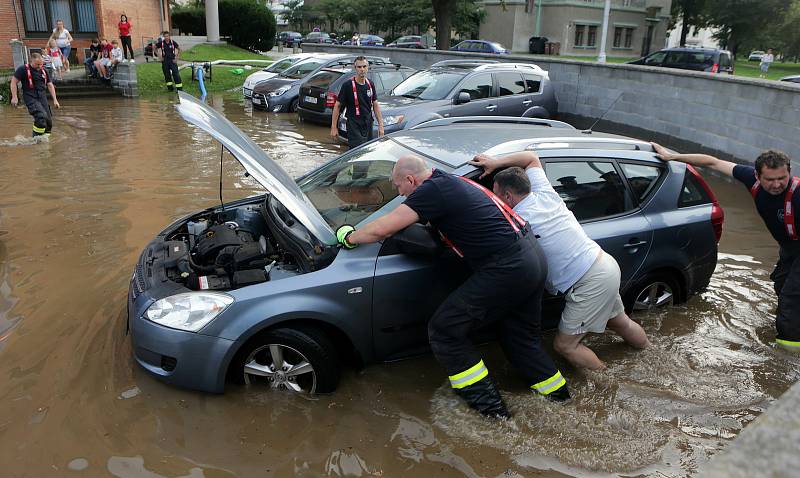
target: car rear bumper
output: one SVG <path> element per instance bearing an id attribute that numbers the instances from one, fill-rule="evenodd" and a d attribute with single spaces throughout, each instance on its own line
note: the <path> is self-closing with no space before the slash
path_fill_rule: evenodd
<path id="1" fill-rule="evenodd" d="M 297 109 L 298 115 L 304 120 L 316 123 L 330 126 L 332 119 L 332 110 L 326 107 L 324 111 L 321 112 L 312 110 L 305 108 L 300 104 Z"/>
<path id="2" fill-rule="evenodd" d="M 134 285 L 132 281 L 128 301 L 128 325 L 131 336 L 134 359 L 143 369 L 160 380 L 171 385 L 212 393 L 222 393 L 224 389 L 226 370 L 236 342 L 230 340 L 164 327 L 148 320 L 142 316 L 153 300 L 145 290 L 135 300 Z"/>

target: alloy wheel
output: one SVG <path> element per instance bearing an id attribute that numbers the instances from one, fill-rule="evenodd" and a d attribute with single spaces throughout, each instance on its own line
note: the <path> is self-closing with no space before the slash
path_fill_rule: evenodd
<path id="1" fill-rule="evenodd" d="M 671 285 L 665 282 L 657 281 L 646 285 L 638 295 L 634 303 L 633 310 L 637 311 L 657 309 L 673 304 L 674 300 L 674 293 Z"/>
<path id="2" fill-rule="evenodd" d="M 315 370 L 307 358 L 297 350 L 284 344 L 267 344 L 255 349 L 246 359 L 244 365 L 244 382 L 249 385 L 264 381 L 269 384 L 271 388 L 288 390 L 292 392 L 313 394 L 316 390 L 317 380 Z"/>

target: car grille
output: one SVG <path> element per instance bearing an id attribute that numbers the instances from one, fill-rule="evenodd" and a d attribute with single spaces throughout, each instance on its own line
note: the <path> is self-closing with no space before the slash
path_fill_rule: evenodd
<path id="1" fill-rule="evenodd" d="M 263 107 L 268 108 L 268 103 L 267 96 L 264 94 L 253 93 L 252 98 L 253 103 Z"/>

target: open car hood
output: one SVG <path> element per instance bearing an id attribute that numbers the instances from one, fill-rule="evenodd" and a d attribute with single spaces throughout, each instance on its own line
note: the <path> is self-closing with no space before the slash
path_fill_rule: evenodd
<path id="1" fill-rule="evenodd" d="M 179 92 L 179 103 L 176 108 L 183 119 L 208 133 L 221 143 L 241 164 L 248 173 L 280 201 L 291 213 L 299 221 L 323 244 L 334 245 L 336 241 L 333 231 L 293 179 L 252 140 L 220 113 L 185 92 Z"/>

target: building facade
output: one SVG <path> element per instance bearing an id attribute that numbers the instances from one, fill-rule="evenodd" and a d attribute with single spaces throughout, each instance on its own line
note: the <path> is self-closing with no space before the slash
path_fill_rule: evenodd
<path id="1" fill-rule="evenodd" d="M 20 40 L 30 49 L 39 49 L 44 48 L 57 20 L 63 20 L 74 39 L 72 43 L 73 51 L 70 59 L 72 64 L 80 66 L 84 59 L 84 48 L 88 48 L 93 37 L 105 37 L 110 41 L 119 35 L 117 26 L 121 14 L 126 14 L 132 25 L 131 33 L 134 50 L 141 50 L 148 39 L 156 37 L 162 31 L 170 28 L 169 0 L 0 0 L 0 68 L 11 68 L 13 64 L 10 42 L 15 39 Z"/>
<path id="2" fill-rule="evenodd" d="M 594 56 L 599 55 L 605 0 L 484 0 L 484 7 L 487 13 L 486 18 L 480 29 L 480 38 L 499 42 L 515 52 L 528 52 L 528 39 L 533 36 L 541 36 L 560 44 L 560 54 L 570 56 Z M 637 57 L 662 48 L 666 45 L 667 29 L 670 16 L 671 0 L 611 0 L 611 6 L 606 48 L 606 56 Z M 538 11 L 541 15 L 538 35 L 536 29 Z"/>

